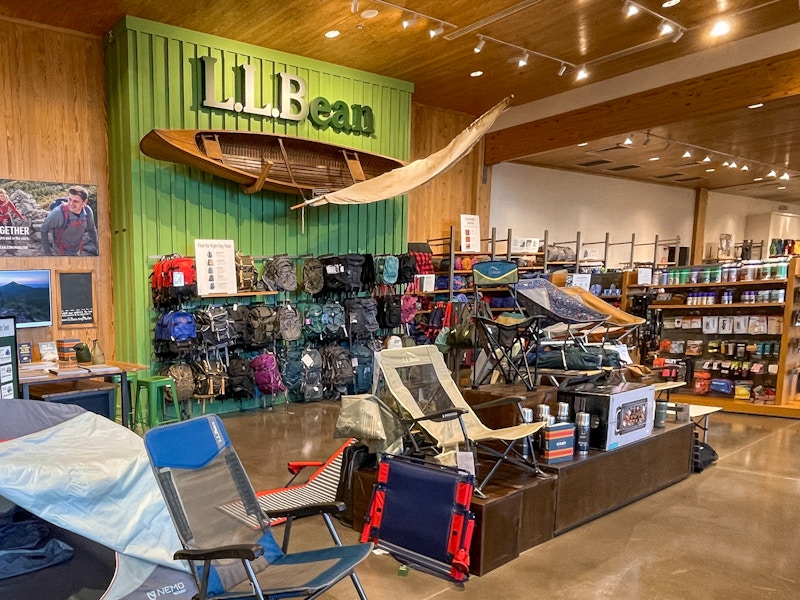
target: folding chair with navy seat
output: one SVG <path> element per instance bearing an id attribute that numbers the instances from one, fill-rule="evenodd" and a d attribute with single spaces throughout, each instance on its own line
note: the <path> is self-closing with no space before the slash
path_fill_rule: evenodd
<path id="1" fill-rule="evenodd" d="M 199 600 L 214 598 L 317 598 L 341 580 L 353 574 L 355 567 L 370 554 L 372 543 L 336 547 L 286 554 L 273 538 L 270 525 L 220 419 L 215 414 L 150 429 L 145 435 L 145 445 L 157 480 L 174 522 L 184 549 L 175 552 L 174 559 L 190 561 L 200 590 Z M 270 515 L 292 517 L 329 511 L 335 512 L 341 509 L 333 504 L 307 506 Z M 239 501 L 245 508 L 245 513 L 257 521 L 257 529 L 220 508 Z"/>
<path id="2" fill-rule="evenodd" d="M 469 575 L 469 552 L 474 523 L 474 515 L 469 509 L 475 481 L 471 474 L 463 470 L 430 463 L 409 457 L 386 454 L 380 460 L 377 478 L 361 540 L 373 542 L 403 564 L 421 571 L 455 582 L 465 582 Z"/>

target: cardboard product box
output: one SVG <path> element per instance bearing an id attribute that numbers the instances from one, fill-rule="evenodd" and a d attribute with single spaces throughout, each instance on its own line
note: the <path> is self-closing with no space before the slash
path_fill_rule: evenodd
<path id="1" fill-rule="evenodd" d="M 559 401 L 568 402 L 571 407 L 570 414 L 573 419 L 576 412 L 587 412 L 591 415 L 590 436 L 590 447 L 601 450 L 612 450 L 619 447 L 645 438 L 651 435 L 653 427 L 655 411 L 654 389 L 652 385 L 646 385 L 627 382 L 609 385 L 600 385 L 588 383 L 571 386 L 559 391 L 558 397 Z"/>

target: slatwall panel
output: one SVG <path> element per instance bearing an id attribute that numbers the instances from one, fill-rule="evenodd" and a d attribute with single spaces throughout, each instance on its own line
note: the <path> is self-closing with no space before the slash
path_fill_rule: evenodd
<path id="1" fill-rule="evenodd" d="M 236 248 L 255 255 L 362 252 L 399 252 L 404 247 L 408 222 L 406 197 L 355 207 L 327 206 L 305 209 L 305 232 L 301 225 L 302 212 L 289 209 L 299 201 L 299 196 L 269 192 L 247 195 L 234 183 L 180 165 L 155 161 L 138 152 L 138 141 L 153 128 L 182 129 L 200 128 L 273 132 L 327 141 L 407 160 L 410 141 L 410 84 L 269 50 L 129 17 L 118 25 L 106 53 L 107 63 L 111 139 L 113 229 L 116 252 L 114 279 L 122 293 L 117 298 L 118 353 L 127 359 L 148 362 L 151 351 L 151 325 L 156 313 L 146 310 L 150 306 L 148 275 L 154 256 L 175 252 L 192 256 L 195 238 L 234 239 Z M 209 55 L 218 58 L 215 74 L 218 99 L 233 96 L 240 100 L 234 67 L 249 63 L 256 68 L 256 104 L 278 101 L 270 86 L 276 72 L 285 71 L 302 76 L 308 84 L 307 100 L 321 95 L 332 101 L 340 99 L 373 107 L 377 131 L 370 137 L 335 133 L 332 129 L 318 130 L 307 120 L 300 123 L 200 107 L 203 94 L 200 57 Z"/>

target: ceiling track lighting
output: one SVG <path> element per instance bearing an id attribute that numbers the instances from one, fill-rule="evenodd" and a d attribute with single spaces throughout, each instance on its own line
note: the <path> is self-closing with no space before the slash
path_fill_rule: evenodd
<path id="1" fill-rule="evenodd" d="M 672 35 L 675 31 L 675 28 L 672 23 L 666 20 L 662 20 L 659 26 L 659 35 L 664 36 Z"/>
<path id="2" fill-rule="evenodd" d="M 403 16 L 402 22 L 401 22 L 403 29 L 407 29 L 413 26 L 417 23 L 418 19 L 417 15 L 414 13 L 408 13 Z"/>
<path id="3" fill-rule="evenodd" d="M 479 41 L 478 42 L 474 48 L 474 53 L 480 53 L 483 49 L 485 45 L 486 41 L 481 36 L 477 36 L 479 37 Z"/>
<path id="4" fill-rule="evenodd" d="M 567 65 L 563 63 L 561 63 L 561 64 L 558 71 L 558 76 L 560 77 L 564 75 L 567 69 Z"/>
<path id="5" fill-rule="evenodd" d="M 588 78 L 589 73 L 588 72 L 585 65 L 581 65 L 578 69 L 576 75 L 576 80 L 579 81 L 583 80 Z"/>
<path id="6" fill-rule="evenodd" d="M 623 7 L 623 11 L 626 17 L 629 18 L 636 15 L 640 13 L 640 7 L 636 4 L 630 1 L 626 1 Z"/>
<path id="7" fill-rule="evenodd" d="M 690 150 L 687 150 L 683 153 L 682 158 L 691 158 L 692 156 L 692 154 Z"/>
<path id="8" fill-rule="evenodd" d="M 686 30 L 679 26 L 675 34 L 672 39 L 672 43 L 676 43 L 682 38 L 685 33 Z"/>
<path id="9" fill-rule="evenodd" d="M 429 30 L 429 34 L 430 38 L 433 38 L 437 36 L 442 34 L 444 30 L 444 25 L 441 21 L 436 27 Z"/>
<path id="10" fill-rule="evenodd" d="M 631 145 L 633 144 L 633 140 L 631 135 L 627 136 L 623 143 L 623 145 Z"/>
<path id="11" fill-rule="evenodd" d="M 528 52 L 526 52 L 518 58 L 518 66 L 521 68 L 527 66 L 530 56 Z"/>
<path id="12" fill-rule="evenodd" d="M 359 10 L 359 0 L 352 0 L 351 5 L 351 11 L 353 14 L 357 14 Z"/>
<path id="13" fill-rule="evenodd" d="M 519 53 L 508 59 L 509 63 L 515 64 L 520 68 L 526 66 L 532 56 L 555 62 L 559 64 L 558 75 L 560 77 L 564 75 L 568 68 L 576 68 L 576 65 L 568 61 L 523 47 L 486 35 L 478 35 L 479 41 L 473 49 L 474 54 L 480 52 L 487 41 L 516 50 Z"/>

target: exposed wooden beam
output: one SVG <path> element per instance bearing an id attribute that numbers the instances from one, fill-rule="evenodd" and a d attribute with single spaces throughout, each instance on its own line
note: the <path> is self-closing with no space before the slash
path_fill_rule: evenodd
<path id="1" fill-rule="evenodd" d="M 490 165 L 513 160 L 585 141 L 714 114 L 755 103 L 800 95 L 800 50 L 744 65 L 568 112 L 563 114 L 522 124 L 488 134 L 486 140 L 485 162 Z"/>

